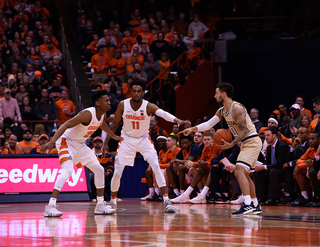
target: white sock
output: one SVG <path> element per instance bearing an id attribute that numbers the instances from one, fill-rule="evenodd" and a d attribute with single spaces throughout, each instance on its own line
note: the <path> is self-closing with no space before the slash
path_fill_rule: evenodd
<path id="1" fill-rule="evenodd" d="M 219 193 L 214 193 L 217 195 L 220 197 L 221 197 L 221 194 Z"/>
<path id="2" fill-rule="evenodd" d="M 101 197 L 97 196 L 97 202 L 98 204 L 103 203 L 104 199 L 104 198 L 102 195 Z"/>
<path id="3" fill-rule="evenodd" d="M 227 197 L 228 197 L 228 193 L 222 193 Z"/>
<path id="4" fill-rule="evenodd" d="M 151 196 L 152 195 L 155 193 L 155 189 L 156 188 L 153 187 L 149 188 L 149 192 Z"/>
<path id="5" fill-rule="evenodd" d="M 167 196 L 163 196 L 163 200 L 164 202 L 168 200 L 169 200 L 168 195 Z"/>
<path id="6" fill-rule="evenodd" d="M 301 195 L 306 199 L 308 200 L 309 199 L 307 191 L 301 191 Z"/>
<path id="7" fill-rule="evenodd" d="M 250 195 L 245 195 L 244 198 L 244 202 L 246 205 L 250 205 L 252 200 Z"/>
<path id="8" fill-rule="evenodd" d="M 180 190 L 181 194 L 185 192 L 185 190 Z"/>
<path id="9" fill-rule="evenodd" d="M 201 193 L 201 197 L 204 198 L 205 198 L 209 190 L 209 187 L 205 186 L 202 191 Z"/>
<path id="10" fill-rule="evenodd" d="M 185 197 L 189 197 L 189 196 L 192 192 L 194 190 L 190 185 L 184 193 Z"/>
<path id="11" fill-rule="evenodd" d="M 56 204 L 57 198 L 55 198 L 51 197 L 49 201 L 49 204 L 47 205 L 52 205 L 52 206 L 56 207 Z"/>
<path id="12" fill-rule="evenodd" d="M 155 191 L 157 195 L 161 195 L 161 191 L 160 188 L 155 188 Z"/>
<path id="13" fill-rule="evenodd" d="M 256 208 L 258 206 L 258 202 L 257 198 L 252 198 L 253 203 Z"/>
<path id="14" fill-rule="evenodd" d="M 115 204 L 117 204 L 117 198 L 113 199 L 110 200 Z"/>
<path id="15" fill-rule="evenodd" d="M 173 190 L 176 195 L 179 196 L 179 190 L 177 189 L 175 189 Z"/>

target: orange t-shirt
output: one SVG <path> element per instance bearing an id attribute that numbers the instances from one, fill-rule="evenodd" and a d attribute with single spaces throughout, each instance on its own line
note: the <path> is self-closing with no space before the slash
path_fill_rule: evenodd
<path id="1" fill-rule="evenodd" d="M 137 34 L 140 35 L 142 38 L 142 42 L 146 43 L 149 46 L 149 48 L 154 40 L 154 35 L 151 33 L 149 32 L 145 33 L 141 32 Z"/>
<path id="2" fill-rule="evenodd" d="M 124 44 L 126 44 L 128 48 L 128 52 L 131 52 L 132 46 L 137 43 L 136 39 L 130 36 L 128 37 L 124 37 L 122 41 L 121 46 Z"/>
<path id="3" fill-rule="evenodd" d="M 168 78 L 168 72 L 171 70 L 167 70 L 169 71 L 162 73 L 164 74 L 161 74 L 164 70 L 168 69 L 170 66 L 170 60 L 168 60 L 164 62 L 161 60 L 159 60 L 160 66 L 160 73 L 158 73 L 162 75 L 160 77 L 160 79 L 165 80 Z"/>
<path id="4" fill-rule="evenodd" d="M 66 116 L 65 112 L 67 109 L 69 113 L 70 113 L 76 109 L 76 108 L 73 102 L 69 100 L 64 100 L 60 99 L 55 102 L 58 112 L 58 116 L 59 122 L 57 123 L 61 124 L 65 122 L 70 119 L 71 119 L 71 116 Z"/>
<path id="5" fill-rule="evenodd" d="M 125 83 L 122 83 L 123 93 L 124 94 L 126 98 L 131 98 L 131 89 L 128 83 L 127 82 L 123 82 Z"/>
<path id="6" fill-rule="evenodd" d="M 315 132 L 314 131 L 318 121 L 319 117 L 318 117 L 314 119 L 313 119 L 311 123 L 310 124 L 309 129 L 309 133 Z"/>
<path id="7" fill-rule="evenodd" d="M 110 61 L 110 57 L 106 54 L 103 54 L 101 57 L 99 54 L 95 54 L 91 59 L 91 68 L 93 68 L 95 74 L 105 74 L 107 73 L 110 66 L 109 65 Z M 104 69 L 102 70 L 100 69 L 103 65 Z M 95 70 L 97 69 L 95 68 L 99 68 L 99 72 Z"/>
<path id="8" fill-rule="evenodd" d="M 211 166 L 211 160 L 217 156 L 221 153 L 221 149 L 220 149 L 213 143 L 211 147 L 209 147 L 205 146 L 202 152 L 201 156 L 199 160 L 207 162 L 209 169 Z M 194 165 L 198 162 L 193 162 L 193 166 L 196 166 Z"/>
<path id="9" fill-rule="evenodd" d="M 127 72 L 126 67 L 127 62 L 125 57 L 122 57 L 118 59 L 116 58 L 114 58 L 110 61 L 109 66 L 112 68 L 116 68 L 116 74 L 119 75 L 123 74 Z"/>
<path id="10" fill-rule="evenodd" d="M 314 160 L 316 151 L 315 148 L 309 147 L 305 153 L 297 160 L 296 164 L 299 168 L 300 169 L 312 166 L 314 165 L 312 164 L 303 163 L 307 160 L 310 159 Z"/>
<path id="11" fill-rule="evenodd" d="M 161 159 L 159 164 L 161 169 L 165 169 L 169 164 L 170 161 L 180 152 L 181 148 L 176 146 L 173 152 L 170 150 L 172 149 L 168 149 L 163 159 Z"/>
<path id="12" fill-rule="evenodd" d="M 22 141 L 16 144 L 18 145 L 18 146 L 22 148 L 24 154 L 28 154 L 31 150 L 31 149 L 35 148 L 39 146 L 39 143 L 36 142 L 31 140 L 31 141 L 28 145 L 25 141 L 24 139 L 23 141 Z"/>

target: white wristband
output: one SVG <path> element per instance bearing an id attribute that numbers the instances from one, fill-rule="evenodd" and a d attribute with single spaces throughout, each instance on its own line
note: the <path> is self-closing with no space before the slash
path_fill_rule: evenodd
<path id="1" fill-rule="evenodd" d="M 160 117 L 161 117 L 167 121 L 170 122 L 174 122 L 174 120 L 176 117 L 171 114 L 167 112 L 162 110 L 163 109 L 160 109 L 156 110 L 155 114 Z"/>
<path id="2" fill-rule="evenodd" d="M 198 129 L 198 131 L 204 131 L 208 130 L 212 127 L 216 125 L 216 124 L 221 121 L 220 120 L 218 116 L 214 115 L 213 117 L 206 122 L 200 124 L 196 126 Z"/>

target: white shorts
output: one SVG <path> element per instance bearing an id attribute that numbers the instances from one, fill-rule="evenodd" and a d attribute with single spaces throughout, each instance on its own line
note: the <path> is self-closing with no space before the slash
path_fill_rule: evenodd
<path id="1" fill-rule="evenodd" d="M 56 147 L 58 151 L 59 158 L 60 164 L 65 161 L 69 159 L 70 155 L 75 165 L 76 164 L 78 168 L 82 166 L 84 166 L 90 163 L 99 163 L 96 156 L 92 150 L 84 143 L 79 143 L 71 140 L 63 136 L 61 136 L 56 142 Z"/>
<path id="2" fill-rule="evenodd" d="M 124 140 L 120 142 L 117 151 L 115 159 L 116 161 L 118 158 L 120 166 L 121 165 L 130 166 L 134 166 L 134 161 L 137 152 L 141 153 L 141 155 L 143 155 L 145 161 L 149 161 L 147 160 L 154 158 L 158 160 L 158 158 L 157 153 L 151 140 L 149 136 L 150 135 L 145 135 L 144 137 L 136 138 L 128 136 L 122 132 L 121 136 L 125 139 Z"/>

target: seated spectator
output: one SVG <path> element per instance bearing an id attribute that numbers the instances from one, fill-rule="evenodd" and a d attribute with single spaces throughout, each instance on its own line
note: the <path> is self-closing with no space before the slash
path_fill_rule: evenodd
<path id="1" fill-rule="evenodd" d="M 148 47 L 146 43 L 142 43 L 141 46 L 142 49 L 141 50 L 140 54 L 144 57 L 144 61 L 147 61 L 148 57 L 147 59 L 149 53 L 150 53 L 147 48 Z"/>
<path id="2" fill-rule="evenodd" d="M 66 68 L 61 63 L 61 58 L 58 56 L 54 56 L 52 61 L 53 63 L 53 67 L 54 67 L 53 71 L 55 76 L 60 75 L 62 75 L 64 81 L 68 81 L 68 76 L 66 70 Z"/>
<path id="3" fill-rule="evenodd" d="M 22 105 L 23 98 L 27 96 L 28 96 L 28 94 L 30 93 L 26 92 L 26 88 L 25 88 L 24 84 L 22 84 L 19 86 L 19 90 L 18 92 L 15 96 L 15 98 L 17 101 L 19 106 Z"/>
<path id="4" fill-rule="evenodd" d="M 59 121 L 58 124 L 62 124 L 63 123 L 70 119 L 76 112 L 76 108 L 73 102 L 69 100 L 68 99 L 68 95 L 66 91 L 64 89 L 61 94 L 61 99 L 60 99 L 55 102 L 58 112 L 58 117 Z"/>
<path id="5" fill-rule="evenodd" d="M 147 74 L 143 71 L 141 71 L 141 67 L 139 63 L 135 63 L 133 66 L 134 70 L 130 72 L 127 72 L 127 76 L 129 77 L 130 76 L 134 79 L 132 80 L 137 80 L 141 81 L 145 83 L 147 82 Z"/>
<path id="6" fill-rule="evenodd" d="M 137 41 L 136 40 L 134 37 L 132 37 L 130 32 L 127 28 L 124 32 L 124 37 L 122 41 L 122 47 L 125 43 L 127 46 L 127 51 L 130 52 L 131 52 L 132 48 L 133 45 L 136 44 Z"/>
<path id="7" fill-rule="evenodd" d="M 93 55 L 97 54 L 97 45 L 99 41 L 99 37 L 97 33 L 93 34 L 93 41 L 88 45 L 84 51 L 84 60 L 86 61 L 90 61 Z"/>
<path id="8" fill-rule="evenodd" d="M 28 96 L 24 96 L 22 101 L 22 105 L 20 105 L 20 109 L 22 120 L 37 120 L 38 118 L 38 117 L 35 110 L 33 106 L 30 106 L 29 98 Z"/>
<path id="9" fill-rule="evenodd" d="M 128 51 L 128 47 L 127 44 L 122 44 L 121 49 L 122 54 L 121 52 L 122 58 L 123 56 L 126 60 L 126 61 L 128 65 L 128 59 L 131 55 L 132 54 Z"/>
<path id="10" fill-rule="evenodd" d="M 158 74 L 161 74 L 160 79 L 164 81 L 165 82 L 167 80 L 170 66 L 170 61 L 168 57 L 168 55 L 165 51 L 161 56 L 161 60 L 158 60 L 160 64 L 160 73 Z M 168 72 L 162 72 L 166 70 Z"/>
<path id="11" fill-rule="evenodd" d="M 147 23 L 147 22 L 146 18 L 141 18 L 139 22 L 139 26 L 133 28 L 132 31 L 132 36 L 135 37 L 141 32 L 142 32 L 142 26 Z M 149 28 L 148 30 L 150 30 Z"/>
<path id="12" fill-rule="evenodd" d="M 197 172 L 191 183 L 185 192 L 176 198 L 170 201 L 176 203 L 183 203 L 187 202 L 196 203 L 206 203 L 206 196 L 209 191 L 210 183 L 208 185 L 208 180 L 212 179 L 207 179 L 210 169 L 212 160 L 219 155 L 220 151 L 217 147 L 213 142 L 213 133 L 208 132 L 204 135 L 204 139 L 203 139 L 205 147 L 204 148 L 202 154 L 198 162 L 187 161 L 186 164 L 189 168 L 196 166 Z M 204 197 L 198 195 L 197 199 L 192 199 L 190 202 L 190 195 L 193 191 L 196 186 L 201 182 L 206 185 L 203 190 Z"/>
<path id="13" fill-rule="evenodd" d="M 289 193 L 289 196 L 285 202 L 287 204 L 292 202 L 296 200 L 297 197 L 295 191 L 295 180 L 293 177 L 293 172 L 296 166 L 296 163 L 299 158 L 306 152 L 310 145 L 309 142 L 309 133 L 308 129 L 304 127 L 300 127 L 297 132 L 297 137 L 294 138 L 293 142 L 287 157 L 287 161 L 283 166 L 285 183 L 284 190 L 285 192 Z"/>
<path id="14" fill-rule="evenodd" d="M 35 78 L 32 64 L 27 64 L 27 68 L 25 72 L 23 74 L 23 83 L 26 88 L 27 88 L 27 87 L 33 80 Z"/>
<path id="15" fill-rule="evenodd" d="M 40 72 L 44 71 L 43 63 L 41 63 L 42 60 L 36 58 L 35 60 L 34 58 L 33 69 L 35 71 L 40 71 Z"/>
<path id="16" fill-rule="evenodd" d="M 314 110 L 318 117 L 314 118 L 309 127 L 309 133 L 316 132 L 320 133 L 320 116 L 319 118 L 320 110 L 320 97 L 317 97 L 313 99 L 312 100 Z"/>
<path id="17" fill-rule="evenodd" d="M 268 144 L 267 151 L 266 160 L 264 164 L 256 164 L 255 168 L 256 174 L 256 190 L 258 199 L 266 205 L 272 206 L 277 204 L 277 190 L 279 182 L 283 180 L 284 176 L 283 166 L 286 162 L 286 158 L 289 150 L 289 146 L 278 139 L 278 130 L 274 127 L 270 127 L 265 130 L 265 139 Z"/>
<path id="18" fill-rule="evenodd" d="M 253 107 L 250 111 L 250 117 L 252 121 L 256 128 L 257 134 L 262 127 L 263 127 L 263 123 L 258 119 L 259 115 L 259 113 L 258 109 L 254 108 Z"/>
<path id="19" fill-rule="evenodd" d="M 209 30 L 207 26 L 203 23 L 200 21 L 199 20 L 199 15 L 197 14 L 195 14 L 193 20 L 193 22 L 191 22 L 188 28 L 188 31 L 192 31 L 195 35 L 196 32 L 199 36 L 203 33 L 207 32 Z"/>
<path id="20" fill-rule="evenodd" d="M 319 152 L 318 150 L 319 148 L 320 141 L 319 137 L 320 137 L 319 133 L 315 132 L 313 132 L 309 134 L 309 142 L 310 146 L 304 154 L 297 160 L 293 175 L 297 182 L 299 186 L 301 193 L 300 197 L 295 201 L 291 203 L 291 206 L 307 206 L 310 201 L 306 187 L 306 180 L 309 175 L 310 169 L 313 165 L 313 163 L 317 163 L 314 161 L 319 161 L 319 156 L 318 156 Z M 318 157 L 317 157 L 315 157 L 316 153 Z"/>
<path id="21" fill-rule="evenodd" d="M 117 72 L 116 68 L 111 68 L 110 70 L 110 74 L 111 74 L 104 82 L 104 84 L 107 83 L 111 86 L 110 87 L 111 93 L 116 94 L 116 90 L 118 86 L 122 86 L 122 82 L 119 77 L 118 79 Z"/>
<path id="22" fill-rule="evenodd" d="M 136 36 L 136 43 L 132 46 L 131 53 L 133 54 L 135 50 L 133 49 L 136 48 L 139 50 L 135 52 L 137 52 L 140 53 L 142 49 L 142 45 L 143 41 L 141 36 L 140 34 Z M 143 42 L 147 44 L 147 51 L 149 51 L 149 47 L 151 44 L 149 46 L 149 44 L 145 42 Z"/>
<path id="23" fill-rule="evenodd" d="M 50 39 L 46 44 L 43 50 L 41 51 L 40 56 L 42 60 L 47 61 L 52 60 L 54 56 L 59 56 L 62 60 L 62 54 L 60 50 L 55 47 L 54 46 L 52 41 Z"/>
<path id="24" fill-rule="evenodd" d="M 18 72 L 18 68 L 19 68 L 17 63 L 13 63 L 11 66 L 11 68 L 8 68 L 8 72 L 7 76 L 10 77 L 12 75 L 17 79 Z M 9 79 L 8 82 L 9 84 Z"/>
<path id="25" fill-rule="evenodd" d="M 154 59 L 154 54 L 150 53 L 148 55 L 148 60 L 144 63 L 143 70 L 144 71 L 146 72 L 147 76 L 147 83 L 148 83 L 154 79 L 160 72 L 160 63 Z M 158 89 L 159 86 L 159 82 L 158 82 L 153 85 L 156 86 L 152 89 L 154 90 Z"/>
<path id="26" fill-rule="evenodd" d="M 132 76 L 128 77 L 126 82 L 122 83 L 122 87 L 124 96 L 127 98 L 131 98 L 131 91 L 130 84 L 133 80 Z"/>
<path id="27" fill-rule="evenodd" d="M 127 73 L 127 75 L 129 71 L 130 72 L 134 70 L 133 65 L 136 63 L 138 63 L 138 60 L 136 56 L 132 56 L 130 60 L 128 60 Z"/>
<path id="28" fill-rule="evenodd" d="M 297 104 L 293 104 L 290 109 L 291 109 L 292 116 L 291 121 L 289 124 L 289 128 L 286 129 L 285 134 L 286 137 L 290 138 L 292 137 L 292 133 L 296 132 L 297 130 L 300 126 L 300 122 L 299 122 L 301 117 L 300 110 L 300 106 Z"/>
<path id="29" fill-rule="evenodd" d="M 120 83 L 121 82 L 119 86 L 121 86 L 121 83 L 125 81 L 126 79 L 126 75 L 127 69 L 126 71 L 127 62 L 125 57 L 122 57 L 120 48 L 119 50 L 118 48 L 115 52 L 114 58 L 109 62 L 110 69 L 111 68 L 116 70 L 116 76 L 120 79 Z M 111 70 L 110 71 L 112 74 Z M 114 71 L 113 69 L 112 71 Z"/>
<path id="30" fill-rule="evenodd" d="M 202 151 L 204 147 L 203 138 L 203 133 L 198 131 L 196 132 L 195 133 L 193 137 L 193 143 L 199 147 L 200 147 L 201 151 Z"/>
<path id="31" fill-rule="evenodd" d="M 53 120 L 56 122 L 58 122 L 58 115 L 57 108 L 54 102 L 51 98 L 48 97 L 48 90 L 46 89 L 42 89 L 41 92 L 41 99 L 37 102 L 36 107 L 36 111 L 39 118 L 46 121 L 49 120 Z M 54 126 L 53 122 L 49 122 L 45 124 L 47 134 L 51 135 L 52 134 L 53 126 Z"/>
<path id="32" fill-rule="evenodd" d="M 149 134 L 150 138 L 154 145 L 157 152 L 158 154 L 160 150 L 160 148 L 157 143 L 157 141 L 156 141 L 158 136 L 163 136 L 168 137 L 168 135 L 166 131 L 162 128 L 158 126 L 158 120 L 157 116 L 151 116 L 150 119 L 150 123 Z"/>
<path id="33" fill-rule="evenodd" d="M 123 100 L 126 99 L 125 95 L 123 94 L 123 90 L 121 86 L 118 86 L 116 90 L 116 94 L 115 94 L 117 98 L 118 103 L 119 103 Z"/>
<path id="34" fill-rule="evenodd" d="M 17 63 L 18 67 L 22 69 L 22 71 L 25 71 L 26 67 L 26 61 L 24 57 L 22 56 L 21 55 L 19 49 L 16 47 L 12 49 L 13 51 L 13 56 L 8 59 L 7 64 L 7 68 L 11 68 L 11 67 L 13 63 Z"/>
<path id="35" fill-rule="evenodd" d="M 40 94 L 37 92 L 41 91 L 37 88 L 36 88 L 34 84 L 29 84 L 28 88 L 27 86 L 27 90 L 29 94 L 29 96 L 28 94 L 29 99 L 30 106 L 36 107 L 35 106 L 38 101 L 40 97 Z"/>
<path id="36" fill-rule="evenodd" d="M 179 196 L 179 192 L 178 187 L 176 181 L 179 177 L 180 192 L 184 194 L 185 188 L 185 177 L 186 173 L 190 179 L 192 170 L 197 171 L 192 168 L 187 167 L 187 161 L 197 162 L 199 160 L 201 153 L 201 149 L 197 146 L 191 143 L 191 136 L 181 136 L 180 143 L 182 149 L 180 151 L 175 158 L 170 161 L 170 165 L 166 167 L 167 176 L 170 183 L 176 196 Z"/>
<path id="37" fill-rule="evenodd" d="M 196 43 L 195 42 L 198 38 L 199 37 L 197 33 L 194 34 L 191 30 L 189 31 L 188 32 L 187 37 L 186 35 L 183 39 L 183 41 L 187 46 L 188 49 L 192 44 Z M 195 44 L 194 46 L 193 46 L 189 49 L 188 50 L 188 54 L 190 54 L 196 46 Z"/>
<path id="38" fill-rule="evenodd" d="M 162 19 L 160 25 L 159 26 L 160 32 L 163 32 L 165 34 L 169 32 L 169 28 L 167 23 L 166 20 Z"/>
<path id="39" fill-rule="evenodd" d="M 38 147 L 39 145 L 40 144 L 32 140 L 32 134 L 31 130 L 28 129 L 23 132 L 23 141 L 22 141 L 17 144 L 22 150 L 24 154 L 28 154 L 32 149 Z"/>
<path id="40" fill-rule="evenodd" d="M 296 97 L 295 104 L 298 104 L 300 107 L 300 113 L 301 115 L 306 114 L 310 116 L 311 119 L 312 115 L 311 111 L 305 108 L 304 107 L 304 99 L 303 95 L 299 95 L 297 96 Z"/>
<path id="41" fill-rule="evenodd" d="M 14 119 L 16 115 L 20 124 L 22 121 L 20 110 L 18 105 L 17 100 L 11 97 L 11 90 L 8 88 L 7 87 L 4 91 L 4 97 L 0 99 L 0 120 L 2 120 L 8 117 L 12 119 Z"/>
<path id="42" fill-rule="evenodd" d="M 309 174 L 309 178 L 310 178 L 314 194 L 313 198 L 307 205 L 307 206 L 314 207 L 319 207 L 320 205 L 320 192 L 319 187 L 320 189 L 320 182 L 319 184 L 320 178 L 320 174 L 319 170 L 320 170 L 319 158 L 320 154 L 320 150 L 319 145 L 315 153 L 313 165 L 313 169 L 310 169 Z"/>
<path id="43" fill-rule="evenodd" d="M 33 47 L 31 47 L 26 58 L 26 63 L 29 64 L 33 65 L 36 59 L 38 59 L 40 61 L 40 65 L 44 66 L 43 65 L 42 57 L 41 59 L 40 57 L 37 53 L 35 48 Z M 28 68 L 27 69 L 28 71 Z"/>
<path id="44" fill-rule="evenodd" d="M 171 45 L 173 41 L 173 35 L 177 33 L 177 29 L 175 25 L 173 24 L 171 24 L 170 27 L 170 32 L 166 33 L 165 38 L 165 40 L 169 43 L 167 44 Z"/>
<path id="45" fill-rule="evenodd" d="M 152 45 L 151 43 L 150 51 L 153 53 L 156 60 L 160 60 L 161 59 L 161 55 L 165 52 L 167 53 L 169 50 L 169 45 L 167 41 L 165 40 L 164 39 L 164 34 L 161 32 L 159 32 L 157 36 L 157 39 L 153 41 Z"/>
<path id="46" fill-rule="evenodd" d="M 4 97 L 5 94 L 4 93 L 5 88 L 4 88 L 3 84 L 0 83 L 0 99 Z"/>
<path id="47" fill-rule="evenodd" d="M 107 83 L 106 83 L 103 85 L 103 89 L 107 91 L 107 94 L 109 98 L 111 105 L 111 109 L 107 112 L 107 116 L 109 116 L 115 112 L 117 108 L 118 104 L 116 96 L 111 92 L 111 88 L 109 84 Z"/>
<path id="48" fill-rule="evenodd" d="M 101 137 L 97 136 L 98 137 L 93 138 L 93 151 L 97 157 L 102 167 L 103 166 L 104 167 L 105 179 L 104 200 L 108 202 L 111 198 L 110 199 L 111 193 L 110 182 L 112 178 L 114 169 L 114 165 L 113 160 L 111 156 L 108 152 L 103 153 L 103 148 L 102 150 L 103 145 L 103 141 Z M 93 192 L 93 194 L 92 198 L 95 199 L 96 197 L 96 188 L 94 182 L 94 174 L 92 173 L 91 179 L 90 179 Z"/>
<path id="49" fill-rule="evenodd" d="M 30 83 L 34 85 L 38 93 L 42 89 L 47 89 L 49 85 L 49 82 L 42 76 L 42 72 L 37 70 L 37 71 L 34 72 L 35 77 L 33 81 Z"/>
<path id="50" fill-rule="evenodd" d="M 111 42 L 111 38 L 110 36 L 106 36 L 106 39 L 105 37 L 106 42 L 104 46 L 104 53 L 108 55 L 111 59 L 112 58 L 114 57 L 114 53 L 117 48 L 118 47 Z"/>
<path id="51" fill-rule="evenodd" d="M 181 54 L 187 50 L 186 44 L 182 41 L 181 42 L 180 37 L 178 34 L 174 34 L 174 40 L 172 44 L 169 49 L 170 59 L 170 61 L 171 63 L 175 61 Z M 172 71 L 177 71 L 177 63 L 172 67 Z"/>
<path id="52" fill-rule="evenodd" d="M 32 141 L 34 141 L 38 143 L 39 143 L 40 137 L 40 133 L 36 131 L 34 131 L 32 135 Z"/>
<path id="53" fill-rule="evenodd" d="M 308 114 L 302 114 L 302 115 L 299 121 L 300 125 L 300 127 L 306 127 L 308 130 L 310 125 L 312 121 L 312 120 Z"/>
<path id="54" fill-rule="evenodd" d="M 11 93 L 12 97 L 16 97 L 15 96 L 18 91 L 18 87 L 16 83 L 16 79 L 14 75 L 10 75 L 8 78 L 8 86 L 7 88 L 11 90 Z"/>
<path id="55" fill-rule="evenodd" d="M 108 76 L 107 74 L 108 70 L 110 67 L 109 62 L 110 64 L 110 57 L 106 54 L 104 52 L 104 48 L 103 46 L 99 46 L 98 49 L 98 53 L 93 56 L 91 60 L 91 68 L 94 69 L 93 77 L 95 82 L 95 84 L 103 83 L 107 78 Z"/>
<path id="56" fill-rule="evenodd" d="M 0 154 L 9 154 L 9 150 L 5 147 L 5 138 L 3 133 L 1 131 L 0 133 Z"/>
<path id="57" fill-rule="evenodd" d="M 46 150 L 45 152 L 41 152 L 41 149 L 42 145 L 43 145 L 49 142 L 50 138 L 45 134 L 43 134 L 39 136 L 39 146 L 32 149 L 29 153 L 30 154 L 57 154 L 58 152 L 56 148 L 54 148 L 51 150 Z"/>
<path id="58" fill-rule="evenodd" d="M 138 60 L 138 61 L 142 69 L 143 67 L 144 61 L 144 57 L 140 54 L 139 49 L 140 48 L 134 47 L 132 49 L 132 54 L 128 59 L 129 63 L 127 64 L 130 65 L 132 64 L 132 60 L 131 62 L 133 56 L 135 56 Z"/>
<path id="59" fill-rule="evenodd" d="M 43 134 L 46 134 L 46 130 L 44 125 L 40 123 L 39 123 L 35 125 L 34 129 L 34 133 L 38 133 L 39 135 L 39 136 Z"/>
<path id="60" fill-rule="evenodd" d="M 22 148 L 17 145 L 17 140 L 18 140 L 17 136 L 13 133 L 12 133 L 9 138 L 8 142 L 4 144 L 6 145 L 5 146 L 8 150 L 9 151 L 8 154 L 23 154 L 23 152 Z"/>
<path id="61" fill-rule="evenodd" d="M 48 88 L 48 90 L 49 98 L 53 99 L 55 101 L 59 100 L 60 99 L 61 99 L 62 92 L 66 90 L 65 89 L 59 85 L 59 83 L 57 79 L 58 78 L 54 78 L 52 81 L 52 86 Z"/>
<path id="62" fill-rule="evenodd" d="M 120 31 L 119 28 L 115 27 L 112 34 L 110 33 L 112 38 L 116 41 L 117 50 L 118 49 L 120 49 L 121 48 L 122 38 L 120 35 Z"/>

